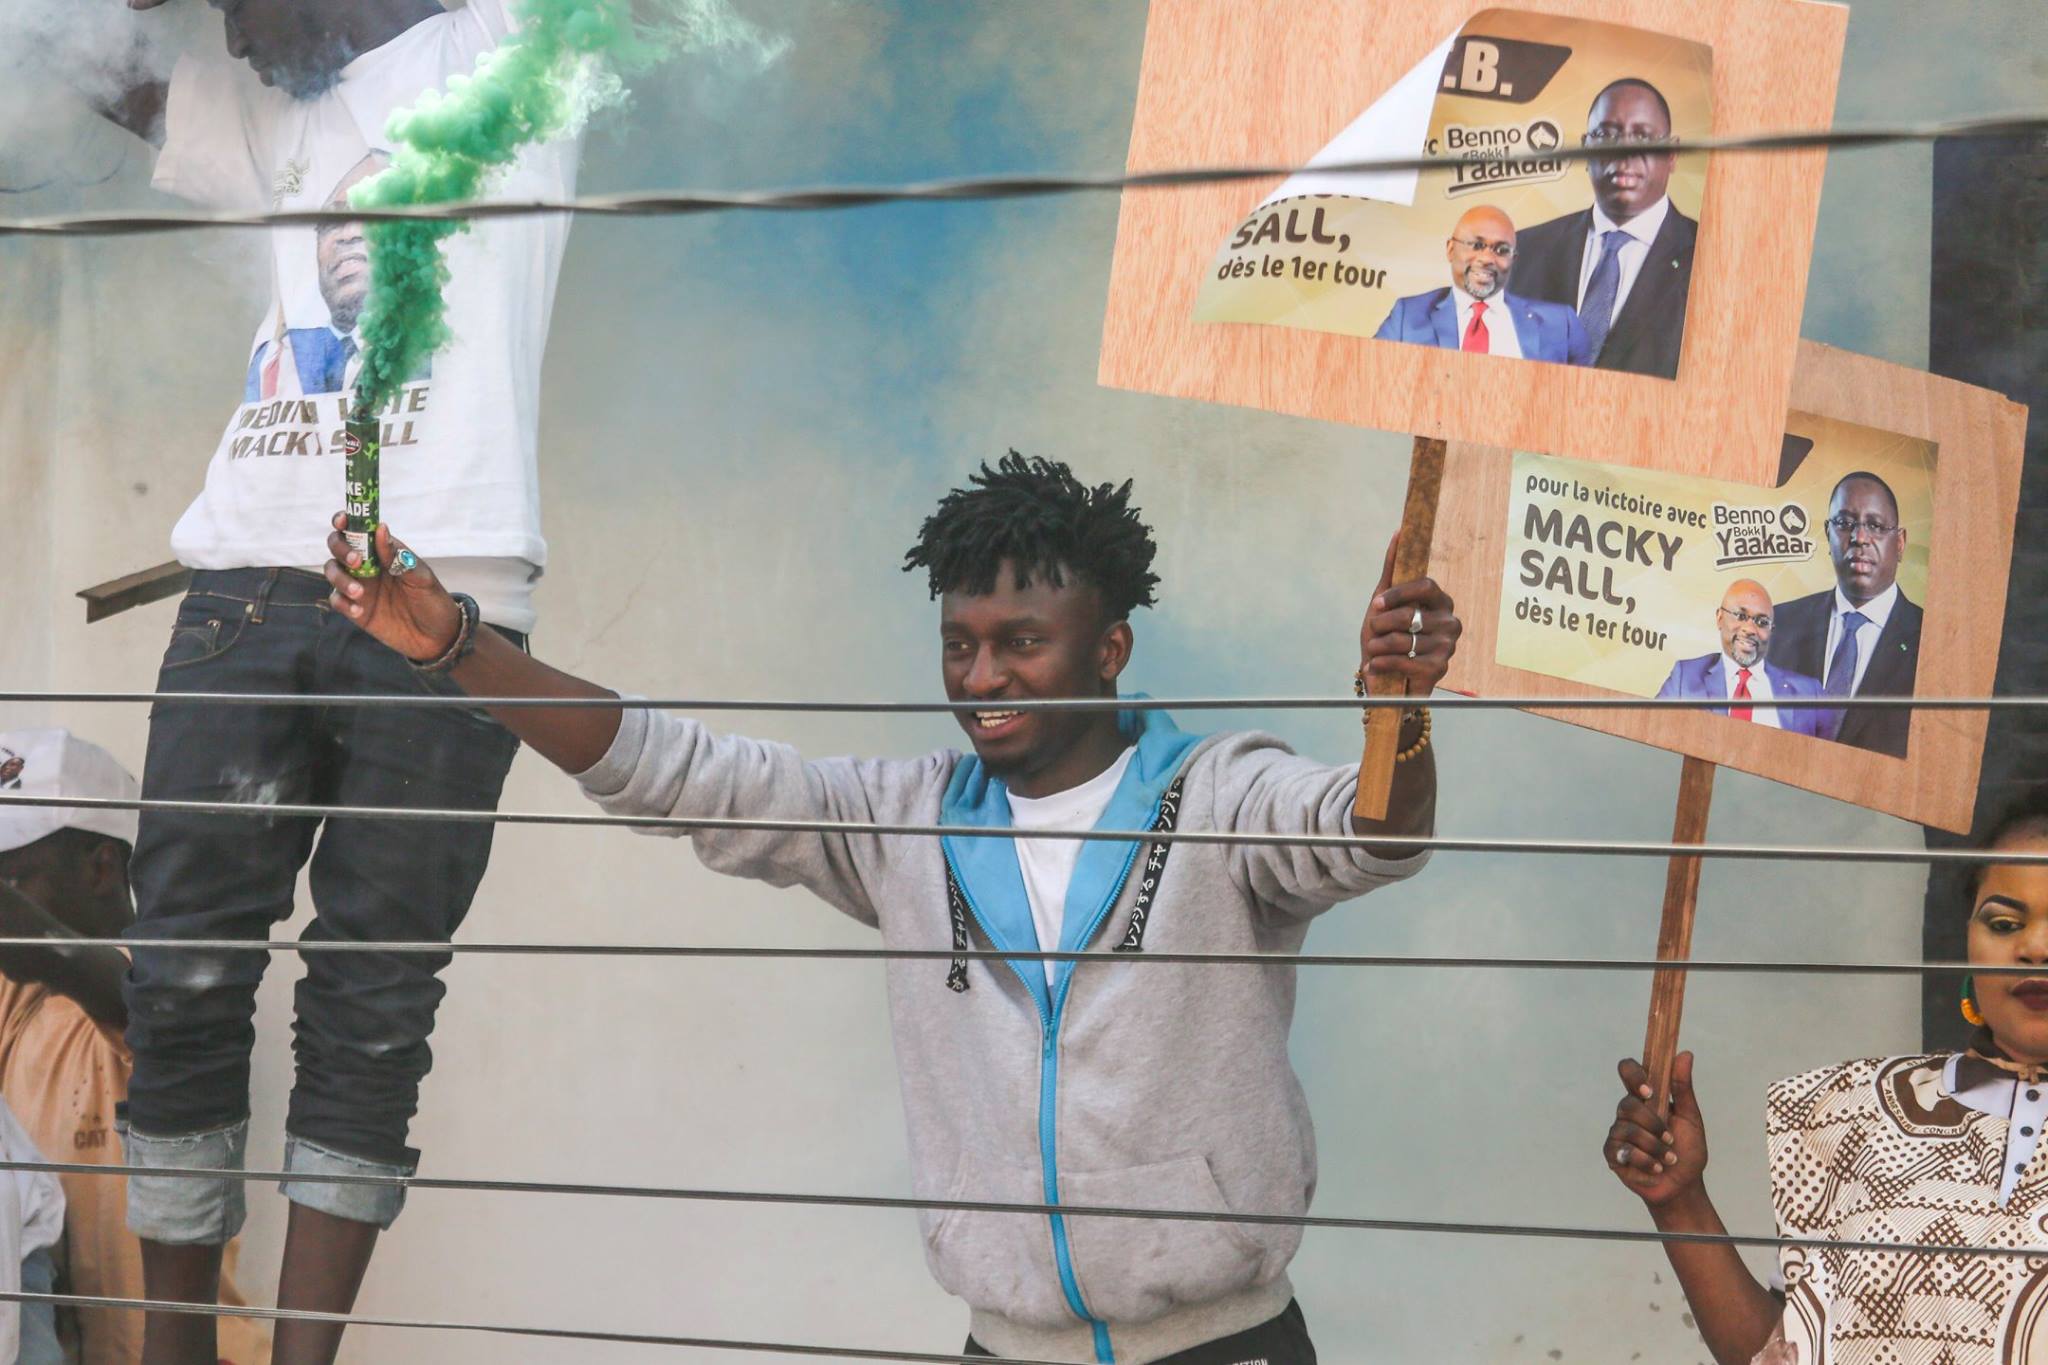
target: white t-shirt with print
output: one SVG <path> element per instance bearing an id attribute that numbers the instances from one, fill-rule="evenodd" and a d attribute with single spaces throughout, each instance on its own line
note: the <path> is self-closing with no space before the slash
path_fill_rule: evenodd
<path id="1" fill-rule="evenodd" d="M 569 221 L 550 216 L 480 223 L 445 240 L 447 322 L 454 337 L 385 409 L 381 515 L 456 587 L 476 594 L 487 620 L 522 631 L 532 627 L 531 582 L 546 561 L 537 484 L 538 397 L 543 351 Z M 345 227 L 272 229 L 268 235 L 275 297 L 255 329 L 244 368 L 222 381 L 239 398 L 196 498 L 172 532 L 179 561 L 198 569 L 317 565 L 325 561 L 330 518 L 342 503 L 341 427 L 358 363 L 353 317 L 368 271 L 359 228 Z M 429 18 L 349 64 L 331 90 L 303 101 L 263 85 L 246 65 L 218 49 L 182 59 L 173 73 L 154 184 L 160 189 L 207 206 L 241 211 L 321 208 L 388 159 L 390 116 L 471 71 L 509 32 L 506 0 L 470 0 L 463 8 Z M 574 194 L 581 141 L 569 137 L 527 150 L 485 189 L 493 199 L 560 199 Z"/>
<path id="2" fill-rule="evenodd" d="M 1083 841 L 1035 838 L 1014 840 L 1041 952 L 1059 951 L 1067 894 Z M 1132 746 L 1099 775 L 1075 787 L 1040 798 L 1025 798 L 1009 792 L 1008 799 L 1013 827 L 1030 830 L 1093 830 L 1115 793 L 1136 751 Z M 1043 961 L 1048 986 L 1052 983 L 1055 960 Z"/>

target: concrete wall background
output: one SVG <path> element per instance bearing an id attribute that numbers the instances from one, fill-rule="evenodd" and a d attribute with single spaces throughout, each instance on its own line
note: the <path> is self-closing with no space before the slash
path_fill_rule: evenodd
<path id="1" fill-rule="evenodd" d="M 1069 458 L 1088 477 L 1133 477 L 1162 544 L 1163 606 L 1141 621 L 1133 684 L 1162 695 L 1334 692 L 1351 673 L 1356 622 L 1399 508 L 1405 438 L 1100 390 L 1092 375 L 1116 203 L 1091 199 L 580 226 L 569 250 L 549 359 L 543 444 L 551 560 L 536 652 L 610 684 L 667 695 L 912 697 L 936 693 L 931 610 L 895 565 L 929 504 L 975 461 L 1011 447 Z M 457 961 L 416 1136 L 427 1174 L 862 1193 L 908 1190 L 879 972 L 865 965 L 489 957 Z M 168 528 L 197 485 L 259 301 L 243 234 L 57 243 L 0 237 L 0 491 L 11 570 L 0 590 L 7 688 L 147 688 L 164 642 L 169 602 L 87 629 L 72 590 L 164 558 Z M 745 81 L 688 63 L 642 84 L 634 113 L 592 135 L 585 188 L 800 183 L 1121 166 L 1145 16 L 1137 4 L 786 4 L 751 7 L 794 43 L 780 67 Z M 1324 1214 L 1644 1226 L 1597 1159 L 1618 1056 L 1639 1047 L 1647 981 L 1631 974 L 1313 970 L 1305 977 L 1294 1051 L 1318 1116 Z M 957 1343 L 965 1314 L 929 1282 L 908 1213 L 423 1192 L 381 1250 L 361 1302 L 364 1312 L 939 1351 Z M 1642 1246 L 1317 1232 L 1295 1266 L 1304 1304 L 1331 1361 L 1681 1361 L 1703 1356 L 1658 1252 Z M 800 896 L 712 878 L 679 846 L 616 832 L 507 830 L 464 937 L 492 941 L 865 944 L 863 932 Z M 1635 955 L 1654 945 L 1660 863 L 1465 856 L 1327 917 L 1311 952 Z M 1766 1080 L 1833 1059 L 1912 1046 L 1918 1026 L 1910 981 L 1702 976 L 1688 997 L 1723 1211 L 1739 1230 L 1768 1231 L 1758 1108 Z M 1444 833 L 1665 838 L 1679 759 L 1517 714 L 1443 717 Z M 1856 4 L 1838 117 L 1845 125 L 2039 106 L 2048 15 L 2021 0 L 1922 5 Z M 1927 153 L 1908 150 L 1839 154 L 1829 168 L 1806 334 L 1908 364 L 1925 363 Z M 1717 864 L 1703 879 L 1701 956 L 1904 958 L 1918 951 L 1921 877 L 1908 869 Z M 28 183 L 56 163 L 58 185 L 0 199 L 0 213 L 150 203 L 144 156 L 53 94 L 33 121 L 0 126 L 0 183 Z M 1916 844 L 1912 827 L 1732 773 L 1718 790 L 1712 837 Z M 359 1331 L 350 1361 L 669 1360 L 674 1352 Z M 734 721 L 817 752 L 911 752 L 953 739 L 944 719 L 748 716 Z M 279 1157 L 294 959 L 280 959 L 263 989 L 252 1162 Z M 143 707 L 0 704 L 0 726 L 61 720 L 141 765 Z M 1336 760 L 1356 751 L 1348 715 L 1237 716 Z M 273 1291 L 283 1203 L 257 1195 L 244 1276 L 259 1299 Z M 528 754 L 514 768 L 506 809 L 580 809 L 566 781 Z"/>

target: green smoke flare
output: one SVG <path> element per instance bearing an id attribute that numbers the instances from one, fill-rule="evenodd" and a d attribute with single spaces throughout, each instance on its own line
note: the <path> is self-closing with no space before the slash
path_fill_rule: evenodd
<path id="1" fill-rule="evenodd" d="M 525 147 L 571 132 L 591 111 L 624 95 L 617 70 L 645 65 L 676 52 L 710 50 L 734 54 L 759 67 L 778 56 L 782 48 L 731 12 L 725 0 L 643 0 L 637 18 L 633 0 L 515 0 L 516 30 L 468 76 L 451 77 L 445 94 L 427 94 L 415 108 L 394 114 L 387 131 L 395 149 L 391 167 L 354 188 L 349 200 L 358 209 L 414 206 L 477 198 L 492 173 L 510 164 Z M 441 244 L 467 224 L 452 222 L 382 222 L 366 225 L 372 280 L 361 323 L 363 362 L 355 391 L 357 404 L 379 410 L 449 337 L 442 294 L 448 275 Z"/>

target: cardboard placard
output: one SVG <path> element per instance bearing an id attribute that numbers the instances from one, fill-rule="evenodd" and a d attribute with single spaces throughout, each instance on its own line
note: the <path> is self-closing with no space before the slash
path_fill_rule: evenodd
<path id="1" fill-rule="evenodd" d="M 2024 449 L 2025 409 L 1989 391 L 1812 343 L 1802 343 L 1774 479 L 1751 487 L 1454 443 L 1448 451 L 1438 515 L 1469 532 L 1436 545 L 1430 571 L 1455 594 L 1467 630 L 1444 686 L 1478 695 L 1713 697 L 1727 702 L 1726 712 L 1570 710 L 1540 714 L 1753 773 L 1931 826 L 1968 831 L 1988 718 L 1984 711 L 1772 709 L 1770 697 L 1827 698 L 1827 678 L 1852 695 L 1984 696 L 1990 693 L 1997 663 Z M 1842 641 L 1848 609 L 1859 612 L 1853 647 Z"/>
<path id="2" fill-rule="evenodd" d="M 1098 374 L 1102 383 L 1412 433 L 1764 483 L 1774 472 L 1824 165 L 1819 152 L 1708 156 L 1629 151 L 1631 141 L 1665 134 L 1688 139 L 1827 125 L 1831 118 L 1847 10 L 1806 0 L 1538 0 L 1509 9 L 1456 0 L 1381 5 L 1362 0 L 1153 0 L 1129 160 L 1130 169 L 1250 163 L 1306 165 L 1440 152 L 1465 158 L 1455 170 L 1363 177 L 1308 172 L 1278 181 L 1125 193 Z M 1570 163 L 1544 154 L 1586 143 L 1615 149 L 1612 159 Z"/>

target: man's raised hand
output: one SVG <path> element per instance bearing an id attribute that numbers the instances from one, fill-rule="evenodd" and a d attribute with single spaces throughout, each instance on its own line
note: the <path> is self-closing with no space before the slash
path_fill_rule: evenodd
<path id="1" fill-rule="evenodd" d="M 1361 661 L 1367 672 L 1373 675 L 1404 678 L 1409 696 L 1426 697 L 1445 676 L 1464 626 L 1455 613 L 1455 601 L 1430 577 L 1396 585 L 1390 583 L 1399 536 L 1388 547 L 1382 573 L 1361 631 Z"/>
<path id="2" fill-rule="evenodd" d="M 332 589 L 329 601 L 332 608 L 386 646 L 417 663 L 439 658 L 454 642 L 460 630 L 462 612 L 427 563 L 412 553 L 381 524 L 376 531 L 376 554 L 385 571 L 370 579 L 355 578 L 349 571 L 361 564 L 361 555 L 350 547 L 342 532 L 346 518 L 338 513 L 326 545 L 332 557 L 323 570 Z"/>

